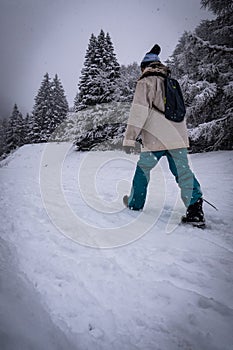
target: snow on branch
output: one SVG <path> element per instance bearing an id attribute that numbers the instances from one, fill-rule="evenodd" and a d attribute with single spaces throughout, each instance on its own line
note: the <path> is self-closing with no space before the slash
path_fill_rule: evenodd
<path id="1" fill-rule="evenodd" d="M 220 136 L 223 137 L 225 133 L 224 132 L 224 128 L 221 128 L 222 124 L 225 123 L 230 122 L 230 120 L 233 116 L 232 114 L 233 110 L 232 108 L 227 111 L 227 115 L 223 117 L 216 120 L 213 120 L 209 122 L 200 124 L 200 125 L 194 128 L 188 130 L 190 139 L 193 141 L 195 141 L 201 138 L 206 138 L 209 142 L 211 138 L 216 137 L 216 140 L 218 140 Z M 216 130 L 218 130 L 217 134 Z"/>
<path id="2" fill-rule="evenodd" d="M 224 94 L 229 97 L 233 96 L 233 81 L 231 81 L 222 89 L 224 90 Z"/>
<path id="3" fill-rule="evenodd" d="M 202 39 L 196 35 L 192 33 L 190 33 L 190 36 L 197 42 L 209 48 L 217 51 L 232 52 L 233 52 L 233 48 L 229 48 L 225 46 L 215 45 L 210 44 L 210 42 L 208 41 L 206 41 Z"/>

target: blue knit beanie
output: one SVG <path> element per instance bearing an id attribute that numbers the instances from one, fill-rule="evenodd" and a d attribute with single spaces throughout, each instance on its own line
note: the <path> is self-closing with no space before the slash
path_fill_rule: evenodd
<path id="1" fill-rule="evenodd" d="M 161 62 L 160 61 L 160 60 L 157 54 L 151 53 L 147 53 L 143 59 L 141 63 L 149 63 L 157 61 Z"/>
<path id="2" fill-rule="evenodd" d="M 151 52 L 146 53 L 146 54 L 141 63 L 141 68 L 144 68 L 150 64 L 150 63 L 155 62 L 160 62 L 160 60 L 158 56 L 161 50 L 161 49 L 158 44 L 157 44 L 153 46 L 153 48 L 149 51 Z"/>

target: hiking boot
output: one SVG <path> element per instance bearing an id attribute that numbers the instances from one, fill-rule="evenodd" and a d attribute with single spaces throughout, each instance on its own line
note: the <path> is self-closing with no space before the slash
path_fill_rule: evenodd
<path id="1" fill-rule="evenodd" d="M 139 208 L 139 209 L 132 206 L 129 207 L 128 203 L 129 199 L 129 196 L 127 195 L 126 194 L 123 198 L 123 204 L 128 208 L 131 210 L 136 211 L 142 211 L 143 208 Z"/>
<path id="2" fill-rule="evenodd" d="M 128 195 L 125 195 L 123 198 L 123 203 L 128 209 L 128 199 L 129 199 Z"/>
<path id="3" fill-rule="evenodd" d="M 188 207 L 186 212 L 186 216 L 183 216 L 181 220 L 184 223 L 193 224 L 191 225 L 199 227 L 203 227 L 205 226 L 205 222 L 204 213 L 202 208 L 203 200 L 202 198 L 199 198 L 196 202 Z"/>

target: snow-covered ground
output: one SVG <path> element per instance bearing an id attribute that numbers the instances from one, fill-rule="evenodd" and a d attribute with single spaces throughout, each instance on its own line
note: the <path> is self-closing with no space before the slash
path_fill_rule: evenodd
<path id="1" fill-rule="evenodd" d="M 26 145 L 1 162 L 0 174 L 1 220 L 0 260 L 1 264 L 0 291 L 0 348 L 14 350 L 28 349 L 123 350 L 231 350 L 233 342 L 233 224 L 232 209 L 233 187 L 233 151 L 227 151 L 190 155 L 193 170 L 201 183 L 205 198 L 217 205 L 219 212 L 205 204 L 204 208 L 207 222 L 207 230 L 202 230 L 179 225 L 179 218 L 186 211 L 179 199 L 179 190 L 168 169 L 165 158 L 153 171 L 147 203 L 142 213 L 131 212 L 122 206 L 122 195 L 128 192 L 138 155 L 126 155 L 118 151 L 78 153 L 67 143 L 55 144 L 44 145 Z"/>

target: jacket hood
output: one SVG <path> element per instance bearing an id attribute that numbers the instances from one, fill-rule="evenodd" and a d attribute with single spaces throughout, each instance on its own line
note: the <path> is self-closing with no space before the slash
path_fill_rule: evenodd
<path id="1" fill-rule="evenodd" d="M 145 77 L 155 75 L 160 75 L 166 77 L 169 75 L 170 75 L 171 72 L 169 68 L 161 63 L 162 62 L 154 62 L 149 65 L 149 66 L 145 68 L 139 80 Z"/>

